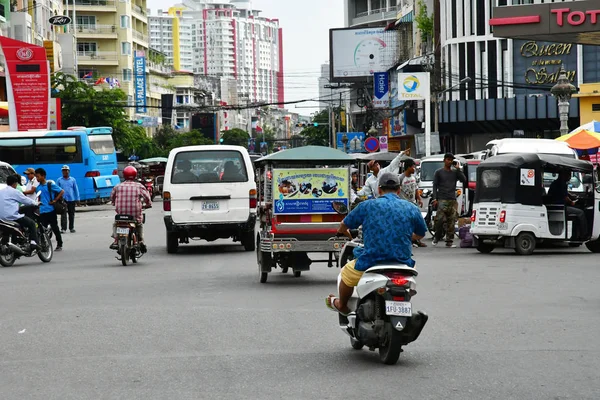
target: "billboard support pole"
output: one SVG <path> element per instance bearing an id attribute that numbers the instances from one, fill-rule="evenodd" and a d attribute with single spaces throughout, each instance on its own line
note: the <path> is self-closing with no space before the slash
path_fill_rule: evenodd
<path id="1" fill-rule="evenodd" d="M 431 155 L 431 97 L 429 93 L 425 99 L 425 156 L 427 157 Z"/>

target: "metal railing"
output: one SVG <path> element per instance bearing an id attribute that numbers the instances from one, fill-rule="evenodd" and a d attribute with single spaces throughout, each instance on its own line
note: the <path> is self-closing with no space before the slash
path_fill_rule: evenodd
<path id="1" fill-rule="evenodd" d="M 143 41 L 148 42 L 149 38 L 148 35 L 145 35 L 137 31 L 133 30 L 132 32 L 133 34 L 133 38 L 139 40 Z"/>
<path id="2" fill-rule="evenodd" d="M 97 24 L 91 25 L 81 25 L 77 24 L 77 30 L 79 33 L 98 34 L 105 34 L 116 33 L 116 25 L 95 25 Z"/>
<path id="3" fill-rule="evenodd" d="M 370 15 L 383 13 L 390 12 L 394 11 L 393 12 L 397 11 L 398 6 L 389 6 L 391 7 L 387 7 L 368 11 L 359 13 L 358 12 L 354 18 L 358 18 L 363 17 Z"/>
<path id="4" fill-rule="evenodd" d="M 95 6 L 99 7 L 110 6 L 114 7 L 115 5 L 115 0 L 75 0 L 75 5 L 80 6 Z M 69 0 L 64 0 L 65 4 Z M 69 2 L 71 6 L 72 1 L 69 1 Z"/>
<path id="5" fill-rule="evenodd" d="M 135 12 L 143 16 L 146 16 L 146 14 L 145 10 L 141 7 L 137 5 L 133 4 L 132 7 L 133 12 Z"/>
<path id="6" fill-rule="evenodd" d="M 107 51 L 78 51 L 77 53 L 78 61 L 119 61 L 119 54 L 115 51 L 111 52 Z"/>

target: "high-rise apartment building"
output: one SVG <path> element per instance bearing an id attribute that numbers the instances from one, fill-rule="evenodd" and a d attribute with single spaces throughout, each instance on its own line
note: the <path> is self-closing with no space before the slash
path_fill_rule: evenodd
<path id="1" fill-rule="evenodd" d="M 152 43 L 164 43 L 171 33 L 173 46 L 172 57 L 175 68 L 183 69 L 186 65 L 183 55 L 187 49 L 183 46 L 189 42 L 184 35 L 185 31 L 181 27 L 191 24 L 191 42 L 193 50 L 192 64 L 194 73 L 209 76 L 233 78 L 237 83 L 237 94 L 240 102 L 262 102 L 275 103 L 284 101 L 283 58 L 282 30 L 277 19 L 271 19 L 260 16 L 260 11 L 252 9 L 249 1 L 233 0 L 220 2 L 203 0 L 185 0 L 183 4 L 172 8 L 167 14 L 172 17 L 169 23 L 159 17 L 151 19 L 151 27 L 150 34 Z M 175 38 L 175 26 L 179 26 L 178 39 Z M 161 51 L 168 53 L 168 47 L 163 47 Z M 177 64 L 177 54 L 179 54 L 179 64 Z"/>
<path id="2" fill-rule="evenodd" d="M 171 65 L 175 71 L 182 71 L 193 72 L 194 68 L 193 59 L 192 22 L 192 17 L 183 15 L 184 8 L 180 7 L 171 7 L 168 11 L 158 10 L 158 16 L 149 16 L 150 32 L 150 46 L 154 49 L 158 50 L 167 55 L 167 61 Z"/>

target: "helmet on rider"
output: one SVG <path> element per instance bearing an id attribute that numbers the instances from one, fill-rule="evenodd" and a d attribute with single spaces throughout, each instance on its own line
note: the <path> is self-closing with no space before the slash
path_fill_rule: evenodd
<path id="1" fill-rule="evenodd" d="M 128 166 L 124 168 L 123 173 L 125 180 L 132 180 L 136 179 L 137 175 L 137 171 L 135 167 L 131 166 Z"/>

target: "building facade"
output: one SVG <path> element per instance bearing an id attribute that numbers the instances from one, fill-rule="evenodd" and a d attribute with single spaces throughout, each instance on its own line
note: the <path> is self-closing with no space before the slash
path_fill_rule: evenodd
<path id="1" fill-rule="evenodd" d="M 158 10 L 158 16 L 149 16 L 150 32 L 150 46 L 166 54 L 168 63 L 170 63 L 175 71 L 182 71 L 193 72 L 194 68 L 192 32 L 192 18 L 188 16 L 183 16 L 183 7 L 171 7 L 168 11 Z"/>

